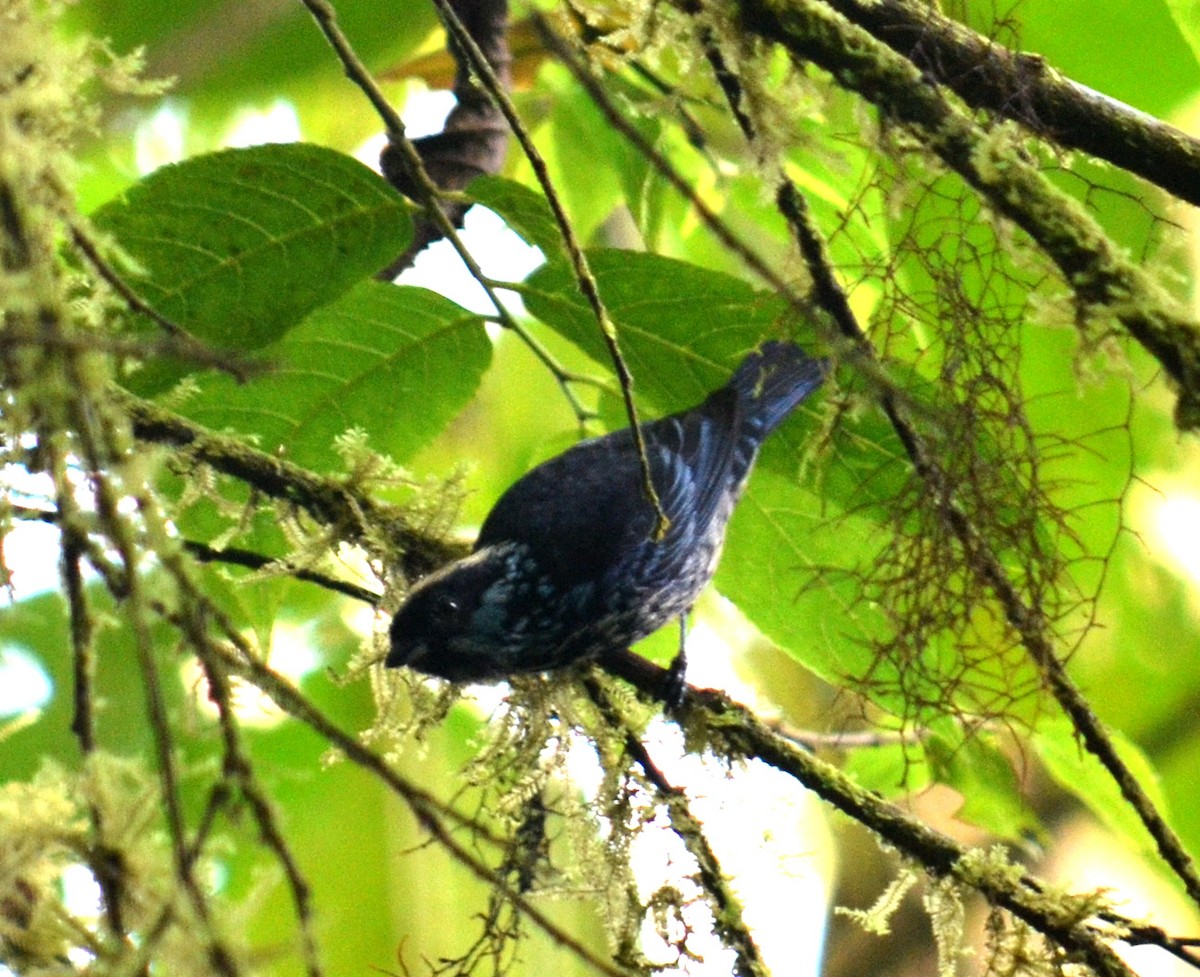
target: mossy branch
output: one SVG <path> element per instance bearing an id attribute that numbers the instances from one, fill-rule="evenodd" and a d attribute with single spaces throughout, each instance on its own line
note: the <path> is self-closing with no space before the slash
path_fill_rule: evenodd
<path id="1" fill-rule="evenodd" d="M 926 485 L 939 522 L 957 540 L 969 570 L 993 593 L 1010 625 L 1037 666 L 1049 691 L 1071 720 L 1086 746 L 1104 765 L 1153 838 L 1164 861 L 1179 875 L 1192 899 L 1200 906 L 1200 877 L 1192 859 L 1116 749 L 1111 736 L 1068 675 L 1048 634 L 1048 621 L 1020 592 L 987 538 L 958 502 L 953 484 L 909 417 L 903 403 L 890 389 L 879 391 L 883 410 L 904 447 L 917 476 Z M 805 198 L 792 181 L 781 178 L 776 200 L 812 276 L 814 301 L 827 312 L 838 330 L 870 364 L 879 361 L 875 348 L 854 314 L 833 268 L 825 241 L 811 217 Z M 752 145 L 759 137 L 752 119 L 741 108 L 741 84 L 726 64 L 715 42 L 705 33 L 706 53 L 740 128 Z M 858 55 L 868 61 L 875 56 L 882 60 L 874 83 L 860 90 L 878 95 L 905 73 L 906 65 L 893 63 L 887 51 L 867 41 Z M 925 105 L 931 119 L 939 113 L 952 122 L 957 138 L 982 139 L 965 118 L 958 118 L 948 103 Z M 1024 184 L 1037 185 L 1042 178 L 1031 170 L 1023 174 Z M 1054 202 L 1056 193 L 1047 186 L 1040 189 L 1045 202 Z M 829 26 L 818 15 L 801 25 Z M 1073 214 L 1075 206 L 1064 198 L 1059 202 Z M 830 61 L 828 39 L 820 48 Z M 888 94 L 889 103 L 901 96 Z M 863 40 L 838 36 L 841 41 Z M 1115 245 L 1104 245 L 1115 253 Z"/>
<path id="2" fill-rule="evenodd" d="M 1200 325 L 1147 274 L 1118 248 L 1083 207 L 1051 185 L 1044 175 L 1022 157 L 1002 129 L 985 133 L 935 85 L 930 84 L 915 65 L 818 0 L 742 0 L 740 11 L 746 31 L 784 46 L 795 57 L 828 71 L 842 87 L 862 95 L 891 119 L 908 127 L 925 148 L 956 172 L 1000 213 L 1026 232 L 1059 268 L 1086 320 L 1099 312 L 1110 314 L 1158 361 L 1177 388 L 1176 423 L 1184 431 L 1200 430 Z"/>
<path id="3" fill-rule="evenodd" d="M 968 104 L 1018 122 L 1039 137 L 1067 148 L 1077 149 L 1129 171 L 1189 203 L 1200 206 L 1200 140 L 1145 113 L 1068 78 L 1050 66 L 1039 56 L 1016 52 L 941 14 L 936 5 L 895 0 L 824 0 L 832 8 L 907 59 L 938 83 L 947 86 Z"/>
<path id="4" fill-rule="evenodd" d="M 390 560 L 414 578 L 465 554 L 465 548 L 411 527 L 401 508 L 381 503 L 346 480 L 318 475 L 303 467 L 258 450 L 235 437 L 218 434 L 150 402 L 116 390 L 113 397 L 129 419 L 133 435 L 139 440 L 178 449 L 181 456 L 240 480 L 267 496 L 299 507 L 321 523 L 334 529 L 347 542 L 362 544 L 374 551 L 382 546 Z"/>

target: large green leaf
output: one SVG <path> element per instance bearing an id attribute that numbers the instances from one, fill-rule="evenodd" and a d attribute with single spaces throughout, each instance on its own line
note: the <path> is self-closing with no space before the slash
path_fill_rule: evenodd
<path id="1" fill-rule="evenodd" d="M 787 305 L 776 296 L 757 291 L 740 279 L 676 260 L 647 253 L 595 248 L 586 253 L 607 308 L 618 329 L 620 346 L 641 394 L 662 411 L 673 411 L 692 405 L 725 380 L 742 355 L 766 337 L 786 332 Z M 530 276 L 522 293 L 529 310 L 599 361 L 609 363 L 607 349 L 593 314 L 577 288 L 567 264 L 557 260 L 539 268 Z"/>
<path id="2" fill-rule="evenodd" d="M 1032 738 L 1033 747 L 1048 771 L 1060 787 L 1077 797 L 1108 829 L 1148 855 L 1155 856 L 1155 844 L 1137 814 L 1125 800 L 1112 777 L 1095 756 L 1085 750 L 1072 724 L 1064 716 L 1040 723 Z M 1137 746 L 1117 730 L 1109 731 L 1121 760 L 1128 766 L 1160 813 L 1168 814 L 1155 768 Z"/>
<path id="3" fill-rule="evenodd" d="M 407 203 L 381 177 L 348 156 L 315 145 L 291 144 L 222 151 L 158 170 L 92 215 L 97 228 L 111 235 L 140 266 L 142 273 L 128 276 L 130 284 L 153 307 L 211 345 L 238 350 L 257 350 L 275 341 L 314 308 L 326 304 L 394 258 L 412 238 Z M 155 393 L 177 377 L 179 372 L 151 367 L 131 379 L 131 386 L 144 395 Z"/>
<path id="4" fill-rule="evenodd" d="M 548 256 L 556 255 L 562 248 L 562 234 L 558 223 L 545 196 L 537 191 L 513 180 L 497 176 L 482 176 L 472 181 L 467 191 L 474 200 L 501 216 L 509 227 L 531 245 L 537 246 Z"/>
<path id="5" fill-rule="evenodd" d="M 229 429 L 255 436 L 263 450 L 284 451 L 290 459 L 310 467 L 329 470 L 341 467 L 332 440 L 351 427 L 367 433 L 371 447 L 404 461 L 435 436 L 470 399 L 491 359 L 491 347 L 481 319 L 448 299 L 424 289 L 364 282 L 330 305 L 318 309 L 264 353 L 275 366 L 271 373 L 239 386 L 224 374 L 203 377 L 201 394 L 187 401 L 182 411 L 212 429 Z"/>

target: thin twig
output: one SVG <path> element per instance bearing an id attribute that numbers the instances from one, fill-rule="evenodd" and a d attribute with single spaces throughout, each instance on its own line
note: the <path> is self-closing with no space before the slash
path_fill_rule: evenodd
<path id="1" fill-rule="evenodd" d="M 263 841 L 283 868 L 300 926 L 304 957 L 309 977 L 323 977 L 314 929 L 311 887 L 302 872 L 278 824 L 274 811 L 258 781 L 249 758 L 241 743 L 241 735 L 232 708 L 232 691 L 224 664 L 212 650 L 213 645 L 198 618 L 207 601 L 195 590 L 178 560 L 172 560 L 169 569 L 176 580 L 191 589 L 185 596 L 193 625 L 188 636 L 192 647 L 196 649 L 207 680 L 210 699 L 216 704 L 224 751 L 223 771 L 226 779 L 236 784 L 249 805 Z"/>
<path id="2" fill-rule="evenodd" d="M 570 386 L 578 378 L 562 367 L 553 356 L 512 314 L 501 300 L 477 261 L 463 243 L 460 236 L 439 202 L 442 196 L 440 189 L 428 174 L 419 153 L 407 135 L 402 121 L 385 97 L 337 23 L 335 9 L 325 0 L 299 0 L 310 12 L 338 57 L 348 78 L 364 91 L 385 124 L 390 142 L 399 150 L 420 204 L 443 237 L 449 242 L 472 277 L 478 282 L 495 309 L 503 326 L 517 335 L 556 379 L 580 425 L 592 418 L 593 413 L 585 407 Z"/>
<path id="3" fill-rule="evenodd" d="M 334 7 L 326 0 L 300 0 L 309 11 L 343 64 L 347 78 L 361 89 L 385 124 L 389 139 L 404 138 L 405 127 L 400 117 L 362 64 L 338 24 Z"/>
<path id="4" fill-rule="evenodd" d="M 148 317 L 167 333 L 171 341 L 163 347 L 186 360 L 207 365 L 233 376 L 239 382 L 245 382 L 263 369 L 263 365 L 248 361 L 239 352 L 215 349 L 202 342 L 180 325 L 167 317 L 141 298 L 100 252 L 99 248 L 79 224 L 70 224 L 71 241 L 101 278 L 124 300 L 131 310 Z M 153 346 L 145 345 L 140 349 L 135 344 L 131 350 L 145 356 L 153 350 Z"/>
<path id="5" fill-rule="evenodd" d="M 190 556 L 202 563 L 222 563 L 254 570 L 270 568 L 279 570 L 280 575 L 310 583 L 361 602 L 376 606 L 383 595 L 353 583 L 300 567 L 292 567 L 284 561 L 257 552 L 236 547 L 217 548 L 198 540 L 184 539 L 180 542 Z M 10 509 L 20 519 L 58 525 L 63 521 L 58 512 L 14 505 Z M 85 738 L 76 728 L 89 728 L 90 722 L 86 716 L 81 718 L 80 709 L 77 705 L 77 717 L 71 726 L 84 743 Z M 88 545 L 87 552 L 90 561 L 94 562 L 96 549 Z"/>
<path id="6" fill-rule="evenodd" d="M 106 422 L 107 410 L 97 410 L 83 399 L 90 389 L 75 357 L 67 357 L 65 363 L 76 392 L 68 404 L 84 462 L 92 473 L 91 482 L 98 522 L 124 569 L 124 613 L 132 632 L 136 659 L 141 673 L 148 721 L 155 748 L 160 786 L 177 879 L 207 933 L 209 964 L 224 977 L 237 977 L 241 969 L 223 937 L 216 932 L 208 900 L 188 857 L 189 850 L 176 757 L 176 752 L 152 636 L 147 617 L 147 603 L 137 568 L 139 552 L 128 518 L 122 511 L 123 492 L 118 492 L 111 482 L 109 467 L 121 453 L 113 431 Z"/>
<path id="7" fill-rule="evenodd" d="M 448 30 L 470 61 L 472 69 L 503 114 L 528 160 L 553 212 L 577 285 L 588 304 L 600 330 L 618 378 L 625 409 L 641 468 L 643 494 L 654 508 L 657 524 L 653 532 L 654 538 L 661 539 L 666 535 L 670 521 L 663 509 L 653 480 L 650 463 L 633 396 L 633 378 L 619 346 L 618 331 L 601 297 L 599 287 L 570 219 L 550 177 L 545 161 L 492 68 L 448 0 L 433 0 Z"/>
<path id="8" fill-rule="evenodd" d="M 379 602 L 381 595 L 351 582 L 338 579 L 306 568 L 290 566 L 286 561 L 273 558 L 256 552 L 235 547 L 215 548 L 200 541 L 185 539 L 182 546 L 193 558 L 203 563 L 224 563 L 255 570 L 270 568 L 278 571 L 280 575 L 315 584 L 325 589 L 374 606 Z"/>

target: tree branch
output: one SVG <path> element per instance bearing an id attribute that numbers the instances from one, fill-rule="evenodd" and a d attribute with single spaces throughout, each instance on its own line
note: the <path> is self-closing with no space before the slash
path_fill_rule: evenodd
<path id="1" fill-rule="evenodd" d="M 828 5 L 893 49 L 930 77 L 950 88 L 970 105 L 1018 122 L 1041 138 L 1091 154 L 1139 176 L 1187 202 L 1200 207 L 1200 141 L 1158 119 L 1067 78 L 1036 55 L 1014 52 L 940 13 L 936 5 L 900 0 L 824 0 Z"/>
<path id="2" fill-rule="evenodd" d="M 1183 431 L 1200 429 L 1200 327 L 1144 270 L 1131 262 L 1081 206 L 1053 187 L 1037 169 L 1018 155 L 1002 134 L 982 132 L 909 62 L 818 0 L 743 0 L 740 7 L 745 30 L 785 47 L 793 56 L 829 71 L 842 86 L 863 96 L 889 117 L 907 126 L 927 149 L 953 169 L 997 211 L 1025 231 L 1060 269 L 1083 313 L 1092 314 L 1098 309 L 1113 315 L 1160 364 L 1177 386 L 1176 424 Z M 699 13 L 694 0 L 682 0 L 688 12 Z"/>
<path id="3" fill-rule="evenodd" d="M 114 399 L 128 416 L 135 439 L 179 448 L 189 458 L 242 481 L 267 496 L 298 506 L 324 525 L 330 526 L 349 542 L 367 544 L 374 540 L 384 540 L 390 552 L 383 554 L 397 561 L 407 576 L 416 578 L 466 553 L 465 548 L 412 528 L 402 509 L 379 502 L 345 480 L 320 476 L 305 468 L 250 447 L 235 437 L 217 434 L 149 402 L 114 389 Z"/>

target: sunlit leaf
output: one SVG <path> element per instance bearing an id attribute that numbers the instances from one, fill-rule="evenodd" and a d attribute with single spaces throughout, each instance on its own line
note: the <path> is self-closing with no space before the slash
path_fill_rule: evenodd
<path id="1" fill-rule="evenodd" d="M 1147 854 L 1155 853 L 1155 846 L 1141 820 L 1122 795 L 1115 781 L 1095 756 L 1086 750 L 1072 724 L 1065 717 L 1042 722 L 1032 737 L 1032 744 L 1038 756 L 1059 786 L 1076 797 L 1112 832 Z M 1151 802 L 1160 813 L 1168 813 L 1154 768 L 1137 746 L 1119 731 L 1110 730 L 1117 753 L 1144 789 Z"/>
<path id="2" fill-rule="evenodd" d="M 404 461 L 436 435 L 472 396 L 490 360 L 491 346 L 480 318 L 447 299 L 425 289 L 364 282 L 333 303 L 316 310 L 284 338 L 264 351 L 274 370 L 241 386 L 223 374 L 203 379 L 202 393 L 184 404 L 183 412 L 211 428 L 236 430 L 254 436 L 262 449 L 281 452 L 300 464 L 321 469 L 337 469 L 342 463 L 333 448 L 334 438 L 352 427 L 367 433 L 369 447 Z"/>
<path id="3" fill-rule="evenodd" d="M 407 203 L 382 178 L 348 156 L 320 147 L 293 143 L 224 151 L 160 169 L 92 215 L 97 228 L 110 235 L 140 265 L 140 273 L 128 275 L 129 283 L 151 306 L 208 344 L 236 350 L 258 350 L 279 338 L 311 310 L 330 301 L 383 266 L 404 248 L 412 235 Z M 144 395 L 158 391 L 177 374 L 150 368 L 131 378 L 131 386 Z"/>

